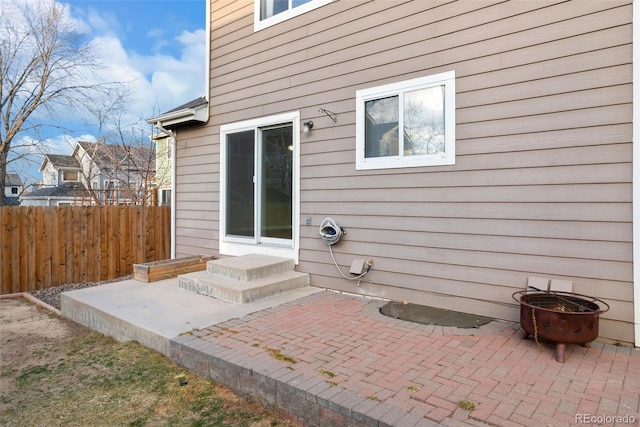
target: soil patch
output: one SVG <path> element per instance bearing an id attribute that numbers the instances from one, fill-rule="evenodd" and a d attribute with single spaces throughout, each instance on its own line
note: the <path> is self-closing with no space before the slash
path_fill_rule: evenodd
<path id="1" fill-rule="evenodd" d="M 292 422 L 266 410 L 256 403 L 247 401 L 235 395 L 223 386 L 184 369 L 162 355 L 134 342 L 121 343 L 34 305 L 21 298 L 0 299 L 0 426 L 46 425 L 51 426 L 179 425 L 194 426 L 295 426 Z"/>
<path id="2" fill-rule="evenodd" d="M 487 317 L 466 313 L 432 307 L 410 303 L 396 302 L 389 302 L 380 308 L 380 312 L 384 315 L 398 319 L 428 325 L 444 326 L 462 328 L 477 328 L 489 323 L 495 319 Z"/>

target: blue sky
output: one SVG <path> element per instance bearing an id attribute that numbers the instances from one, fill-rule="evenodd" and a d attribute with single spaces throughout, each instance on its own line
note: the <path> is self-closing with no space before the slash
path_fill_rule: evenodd
<path id="1" fill-rule="evenodd" d="M 204 94 L 205 56 L 205 0 L 104 0 L 83 1 L 61 1 L 70 5 L 71 15 L 85 24 L 94 38 L 105 48 L 111 71 L 108 77 L 115 77 L 122 81 L 133 81 L 136 92 L 132 113 L 152 114 L 165 111 Z"/>
<path id="2" fill-rule="evenodd" d="M 205 12 L 205 0 L 101 0 L 85 1 L 73 0 L 61 2 L 71 5 L 71 14 L 88 25 L 93 35 L 99 37 L 112 38 L 125 52 L 133 67 L 137 66 L 136 61 L 149 60 L 153 63 L 164 57 L 170 57 L 179 61 L 188 51 L 190 43 L 196 42 L 189 36 L 199 37 L 202 45 L 204 44 Z M 150 70 L 143 67 L 139 69 L 149 80 L 152 76 Z M 201 58 L 204 59 L 204 51 Z"/>
<path id="3" fill-rule="evenodd" d="M 206 5 L 205 0 L 56 0 L 69 6 L 69 14 L 84 30 L 89 37 L 102 47 L 105 68 L 104 78 L 113 81 L 130 82 L 131 98 L 127 104 L 127 120 L 132 121 L 148 118 L 175 107 L 205 94 L 205 25 Z M 76 139 L 91 139 L 91 130 L 84 125 L 70 121 L 64 125 L 68 130 L 50 129 L 39 139 L 45 139 L 46 153 L 69 154 Z M 21 174 L 26 181 L 32 182 L 42 177 L 32 165 L 9 165 L 11 169 Z M 22 135 L 26 139 L 32 136 Z"/>

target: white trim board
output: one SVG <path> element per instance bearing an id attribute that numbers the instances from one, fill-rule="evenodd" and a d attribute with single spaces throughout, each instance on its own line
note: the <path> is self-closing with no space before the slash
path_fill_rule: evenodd
<path id="1" fill-rule="evenodd" d="M 633 137 L 632 141 L 633 147 L 633 190 L 632 194 L 633 214 L 633 276 L 634 322 L 635 346 L 640 348 L 640 41 L 640 8 L 639 1 L 633 1 L 633 34 L 632 36 L 633 48 L 632 60 L 633 64 L 632 79 L 633 87 L 633 96 L 632 129 Z"/>

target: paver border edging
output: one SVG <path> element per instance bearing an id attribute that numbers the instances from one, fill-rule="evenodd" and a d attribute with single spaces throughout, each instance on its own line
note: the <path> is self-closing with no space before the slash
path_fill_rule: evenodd
<path id="1" fill-rule="evenodd" d="M 293 370 L 274 361 L 259 360 L 239 350 L 228 349 L 189 334 L 183 334 L 170 341 L 170 358 L 182 366 L 225 386 L 239 395 L 255 400 L 268 407 L 294 419 L 312 425 L 365 427 L 370 426 L 386 427 L 395 425 L 399 422 L 414 425 L 420 424 L 439 425 L 418 415 L 405 412 L 386 403 L 372 400 L 351 391 L 331 385 L 321 378 L 314 378 Z"/>

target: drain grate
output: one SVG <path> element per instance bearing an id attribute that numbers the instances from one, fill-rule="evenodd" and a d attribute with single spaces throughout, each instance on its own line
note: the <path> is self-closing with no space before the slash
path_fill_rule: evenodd
<path id="1" fill-rule="evenodd" d="M 384 315 L 390 317 L 403 320 L 428 325 L 447 326 L 461 328 L 476 328 L 489 323 L 495 319 L 487 317 L 466 313 L 432 307 L 409 303 L 393 302 L 389 302 L 380 308 L 380 312 Z"/>

